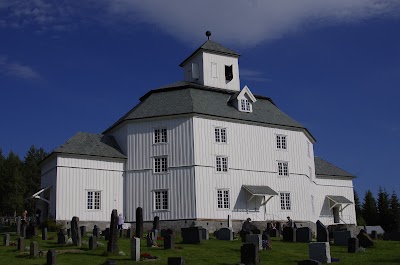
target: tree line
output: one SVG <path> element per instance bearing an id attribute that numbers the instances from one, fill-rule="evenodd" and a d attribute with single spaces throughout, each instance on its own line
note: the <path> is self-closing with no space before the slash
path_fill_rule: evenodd
<path id="1" fill-rule="evenodd" d="M 6 158 L 0 148 L 0 216 L 7 216 L 20 215 L 23 210 L 27 210 L 29 214 L 33 214 L 36 209 L 35 205 L 36 201 L 32 199 L 26 199 L 40 189 L 41 173 L 39 164 L 47 155 L 43 148 L 36 148 L 35 146 L 31 146 L 27 152 L 23 160 L 11 150 Z"/>
<path id="2" fill-rule="evenodd" d="M 372 192 L 369 190 L 365 193 L 362 205 L 360 202 L 359 197 L 356 191 L 354 189 L 354 197 L 355 207 L 358 225 L 379 225 L 387 232 L 396 231 L 400 231 L 400 208 L 399 199 L 394 191 L 390 194 L 384 189 L 380 187 L 377 195 L 377 201 Z"/>

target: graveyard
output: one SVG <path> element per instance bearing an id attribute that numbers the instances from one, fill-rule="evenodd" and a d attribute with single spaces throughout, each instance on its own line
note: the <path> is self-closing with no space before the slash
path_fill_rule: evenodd
<path id="1" fill-rule="evenodd" d="M 2 243 L 0 247 L 0 264 L 149 264 L 212 264 L 229 265 L 240 264 L 243 253 L 242 246 L 255 244 L 255 249 L 261 264 L 296 264 L 300 261 L 309 259 L 309 242 L 300 242 L 306 233 L 302 229 L 298 229 L 297 233 L 291 234 L 295 229 L 284 229 L 282 235 L 277 237 L 268 237 L 270 249 L 263 249 L 258 242 L 254 242 L 254 238 L 261 240 L 261 235 L 247 234 L 243 239 L 249 244 L 244 244 L 239 233 L 234 233 L 228 228 L 220 229 L 218 233 L 210 233 L 206 230 L 198 227 L 189 227 L 174 232 L 164 229 L 159 232 L 144 231 L 140 225 L 131 229 L 118 231 L 115 222 L 116 212 L 113 213 L 109 228 L 103 231 L 96 227 L 92 230 L 79 225 L 79 218 L 73 218 L 69 229 L 62 229 L 57 232 L 47 232 L 47 229 L 35 229 L 18 232 L 16 226 L 2 225 L 1 230 Z M 330 249 L 330 255 L 336 264 L 400 264 L 400 241 L 388 241 L 380 239 L 373 239 L 373 247 L 361 248 L 352 254 L 346 243 L 340 242 L 345 233 L 341 232 L 341 236 L 335 235 L 335 240 L 326 243 Z M 320 238 L 312 238 L 312 244 L 320 244 L 315 241 L 327 240 L 318 233 Z M 167 259 L 171 257 L 180 257 L 174 262 Z M 136 228 L 140 230 L 139 234 L 136 234 Z M 207 235 L 199 231 L 205 231 Z M 134 237 L 140 235 L 140 239 Z"/>

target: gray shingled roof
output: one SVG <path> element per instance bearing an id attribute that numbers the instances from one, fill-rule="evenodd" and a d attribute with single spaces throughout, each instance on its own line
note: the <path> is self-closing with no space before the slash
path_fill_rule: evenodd
<path id="1" fill-rule="evenodd" d="M 94 156 L 116 158 L 126 158 L 113 136 L 108 135 L 96 134 L 92 134 L 83 132 L 79 132 L 73 136 L 62 145 L 54 150 L 52 153 L 59 153 L 72 154 Z"/>
<path id="2" fill-rule="evenodd" d="M 188 82 L 179 82 L 174 84 L 151 91 L 142 97 L 140 103 L 104 132 L 105 133 L 124 121 L 154 117 L 169 116 L 183 114 L 200 114 L 231 119 L 254 122 L 272 125 L 284 126 L 299 130 L 304 129 L 306 130 L 304 126 L 291 118 L 279 109 L 269 98 L 255 95 L 257 100 L 253 105 L 253 111 L 249 113 L 239 111 L 229 102 L 231 98 L 237 91 L 212 88 Z"/>
<path id="3" fill-rule="evenodd" d="M 241 55 L 240 54 L 234 51 L 223 46 L 222 45 L 210 40 L 208 40 L 196 50 L 179 65 L 179 66 L 183 66 L 187 61 L 200 51 L 204 51 L 216 54 L 227 55 L 235 57 L 239 57 Z"/>
<path id="4" fill-rule="evenodd" d="M 244 190 L 245 189 L 253 195 L 278 195 L 278 193 L 276 192 L 268 186 L 257 186 L 247 185 L 243 185 Z"/>
<path id="5" fill-rule="evenodd" d="M 355 176 L 348 172 L 324 160 L 318 157 L 314 157 L 315 165 L 315 172 L 317 176 L 322 177 L 344 177 L 355 178 Z"/>

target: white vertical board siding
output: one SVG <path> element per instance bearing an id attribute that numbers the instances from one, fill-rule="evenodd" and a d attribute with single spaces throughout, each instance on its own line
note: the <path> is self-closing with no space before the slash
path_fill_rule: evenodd
<path id="1" fill-rule="evenodd" d="M 124 163 L 122 160 L 118 162 L 113 160 L 107 161 L 104 159 L 59 157 L 58 161 L 57 178 L 57 200 L 56 205 L 57 209 L 56 220 L 70 220 L 73 216 L 77 216 L 83 221 L 109 221 L 109 217 L 113 209 L 117 209 L 121 213 L 123 209 L 123 175 Z M 101 210 L 87 210 L 87 190 L 101 190 Z"/>
<path id="2" fill-rule="evenodd" d="M 253 216 L 256 220 L 273 219 L 284 219 L 289 215 L 295 220 L 312 220 L 311 205 L 312 183 L 309 178 L 309 165 L 314 172 L 314 160 L 307 153 L 307 138 L 302 132 L 258 126 L 226 121 L 214 120 L 195 117 L 193 122 L 195 135 L 194 142 L 196 173 L 196 206 L 198 218 L 205 218 L 216 219 L 225 218 L 230 213 L 234 219 L 243 219 Z M 277 192 L 291 192 L 291 211 L 284 211 L 280 210 L 280 199 L 277 195 L 267 203 L 265 216 L 263 206 L 256 212 L 247 212 L 243 208 L 247 202 L 247 193 L 242 189 L 242 185 L 262 185 L 269 186 Z M 230 189 L 231 210 L 233 212 L 217 210 L 216 189 L 225 188 Z M 216 155 L 228 156 L 229 173 L 215 173 L 215 159 Z M 215 143 L 214 127 L 227 127 L 227 144 Z M 278 177 L 277 160 L 288 161 L 289 165 L 289 177 Z M 287 135 L 287 150 L 277 150 L 276 145 L 276 134 Z"/>
<path id="3" fill-rule="evenodd" d="M 112 134 L 117 142 L 119 146 L 124 154 L 127 154 L 127 127 L 126 125 L 119 128 Z"/>
<path id="4" fill-rule="evenodd" d="M 203 56 L 199 55 L 193 58 L 185 64 L 184 69 L 184 79 L 185 81 L 194 82 L 199 84 L 203 84 L 204 80 L 203 71 L 202 72 L 203 66 L 203 62 L 202 57 Z M 192 63 L 194 63 L 198 64 L 199 74 L 199 79 L 193 79 L 192 76 Z"/>
<path id="5" fill-rule="evenodd" d="M 179 167 L 191 165 L 193 164 L 193 142 L 192 119 L 186 118 L 182 118 L 180 119 L 172 119 L 158 120 L 143 122 L 132 123 L 128 125 L 128 145 L 127 149 L 128 153 L 127 170 L 153 170 L 153 158 L 156 156 L 168 156 L 168 167 Z M 162 143 L 154 144 L 154 130 L 158 128 L 167 128 L 167 143 Z"/>
<path id="6" fill-rule="evenodd" d="M 195 218 L 195 199 L 194 176 L 194 170 L 192 167 L 170 168 L 167 174 L 153 174 L 153 170 L 133 171 L 127 172 L 125 185 L 126 185 L 125 209 L 127 221 L 133 223 L 136 219 L 136 207 L 143 207 L 143 220 L 148 221 L 153 220 L 154 216 L 159 216 L 161 220 L 190 219 Z M 169 207 L 169 211 L 154 211 L 154 190 L 159 190 L 164 189 L 168 190 Z"/>
<path id="7" fill-rule="evenodd" d="M 204 52 L 203 57 L 204 85 L 207 86 L 239 91 L 240 89 L 239 69 L 238 62 L 238 58 L 224 56 L 220 55 L 212 54 Z M 233 67 L 233 79 L 228 82 L 225 78 L 225 66 L 230 66 L 231 64 Z M 217 73 L 217 78 L 212 77 L 212 63 L 216 63 Z"/>
<path id="8" fill-rule="evenodd" d="M 49 215 L 53 217 L 57 216 L 56 215 L 56 200 L 57 178 L 57 158 L 55 157 L 42 166 L 41 175 L 41 188 L 45 188 L 49 186 L 53 186 L 50 189 L 50 195 L 49 202 L 50 200 L 49 211 Z M 43 197 L 43 193 L 39 196 Z"/>

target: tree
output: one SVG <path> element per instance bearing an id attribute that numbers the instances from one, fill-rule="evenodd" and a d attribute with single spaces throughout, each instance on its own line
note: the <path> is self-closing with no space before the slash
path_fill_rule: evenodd
<path id="1" fill-rule="evenodd" d="M 395 192 L 396 191 L 393 191 L 391 196 L 390 205 L 390 219 L 392 220 L 391 224 L 389 228 L 389 231 L 400 231 L 400 205 L 399 200 Z"/>
<path id="2" fill-rule="evenodd" d="M 10 151 L 9 155 L 5 161 L 4 169 L 3 182 L 3 187 L 4 189 L 1 195 L 2 199 L 2 207 L 3 214 L 12 215 L 16 212 L 18 213 L 22 211 L 24 207 L 23 202 L 23 194 L 25 190 L 25 187 L 21 172 L 22 166 L 21 161 L 17 155 Z"/>
<path id="3" fill-rule="evenodd" d="M 367 225 L 376 225 L 377 223 L 378 216 L 377 214 L 376 201 L 371 191 L 369 190 L 365 193 L 364 202 L 362 206 L 362 213 L 364 220 L 365 220 Z"/>
<path id="4" fill-rule="evenodd" d="M 383 191 L 381 187 L 379 188 L 378 197 L 378 203 L 377 201 L 378 209 L 378 224 L 380 224 L 385 231 L 388 231 L 390 228 L 392 220 L 390 219 L 389 200 L 389 194 L 384 189 Z"/>
<path id="5" fill-rule="evenodd" d="M 357 224 L 360 225 L 364 225 L 366 224 L 364 219 L 362 215 L 362 211 L 358 194 L 355 189 L 353 189 L 354 195 L 354 200 L 356 215 Z"/>
<path id="6" fill-rule="evenodd" d="M 1 182 L 0 189 L 0 194 L 4 194 L 5 190 L 5 181 L 6 183 L 5 174 L 5 156 L 4 158 L 1 148 L 0 151 L 0 184 Z M 4 215 L 4 208 L 5 198 L 4 196 L 0 196 L 0 215 Z"/>

